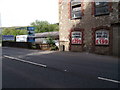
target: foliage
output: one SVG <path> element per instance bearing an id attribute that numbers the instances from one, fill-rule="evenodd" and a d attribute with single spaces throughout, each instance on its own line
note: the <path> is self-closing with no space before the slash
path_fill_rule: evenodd
<path id="1" fill-rule="evenodd" d="M 48 26 L 49 30 L 48 32 L 53 31 L 58 31 L 59 30 L 59 26 L 56 24 L 51 24 Z"/>
<path id="2" fill-rule="evenodd" d="M 56 46 L 54 41 L 52 37 L 48 37 L 47 40 L 47 42 L 50 46 L 52 51 L 53 50 L 58 50 L 58 47 Z"/>
<path id="3" fill-rule="evenodd" d="M 27 34 L 27 30 L 17 30 L 14 28 L 4 28 L 2 31 L 2 35 L 15 35 L 13 36 L 19 35 L 23 35 Z"/>
<path id="4" fill-rule="evenodd" d="M 59 28 L 58 24 L 51 24 L 46 21 L 42 21 L 36 20 L 36 21 L 31 23 L 31 26 L 35 27 L 35 32 L 38 33 L 45 32 L 58 31 L 59 29 Z"/>
<path id="5" fill-rule="evenodd" d="M 36 21 L 31 23 L 31 26 L 34 27 L 35 27 L 35 33 L 49 32 L 54 31 L 58 31 L 59 29 L 59 28 L 58 24 L 51 24 L 46 21 L 42 21 L 36 20 Z M 16 27 L 12 27 L 8 28 L 3 28 L 2 33 L 2 35 L 16 35 L 14 36 L 19 35 L 23 35 L 27 34 L 27 30 L 26 29 L 20 30 L 14 28 Z"/>
<path id="6" fill-rule="evenodd" d="M 47 39 L 47 43 L 51 46 L 55 45 L 55 43 L 51 37 L 48 37 Z"/>
<path id="7" fill-rule="evenodd" d="M 37 49 L 36 44 L 34 42 L 31 47 L 33 49 Z"/>
<path id="8" fill-rule="evenodd" d="M 58 47 L 54 45 L 54 46 L 51 47 L 51 50 L 58 50 Z"/>

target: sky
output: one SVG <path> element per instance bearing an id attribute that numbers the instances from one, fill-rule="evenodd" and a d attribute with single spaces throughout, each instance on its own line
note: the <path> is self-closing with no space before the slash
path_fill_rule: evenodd
<path id="1" fill-rule="evenodd" d="M 0 10 L 1 26 L 4 27 L 20 26 L 26 26 L 30 25 L 30 23 L 34 22 L 36 20 L 44 21 L 48 21 L 50 23 L 57 23 L 59 22 L 58 17 L 58 0 L 0 0 Z"/>

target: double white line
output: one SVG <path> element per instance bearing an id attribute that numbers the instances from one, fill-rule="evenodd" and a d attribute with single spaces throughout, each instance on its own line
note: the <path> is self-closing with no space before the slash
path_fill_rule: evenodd
<path id="1" fill-rule="evenodd" d="M 26 63 L 33 64 L 31 65 L 41 66 L 46 68 L 48 66 L 46 65 L 37 63 L 29 61 L 28 61 L 21 59 L 9 56 L 5 55 L 3 56 L 6 58 L 7 58 L 19 61 Z"/>

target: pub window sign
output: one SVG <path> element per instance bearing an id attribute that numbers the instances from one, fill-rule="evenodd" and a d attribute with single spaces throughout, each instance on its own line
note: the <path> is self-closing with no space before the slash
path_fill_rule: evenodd
<path id="1" fill-rule="evenodd" d="M 96 45 L 109 45 L 109 31 L 105 30 L 98 30 L 100 31 L 96 31 L 96 35 L 95 42 Z"/>
<path id="2" fill-rule="evenodd" d="M 72 44 L 82 44 L 82 32 L 72 32 L 72 41 L 71 39 Z"/>

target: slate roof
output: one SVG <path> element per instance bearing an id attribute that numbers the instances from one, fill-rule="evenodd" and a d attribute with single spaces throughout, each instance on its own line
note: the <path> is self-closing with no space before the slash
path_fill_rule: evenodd
<path id="1" fill-rule="evenodd" d="M 55 31 L 53 32 L 49 32 L 39 33 L 35 33 L 35 37 L 38 38 L 45 38 L 50 36 L 51 37 L 59 37 L 59 31 Z"/>

